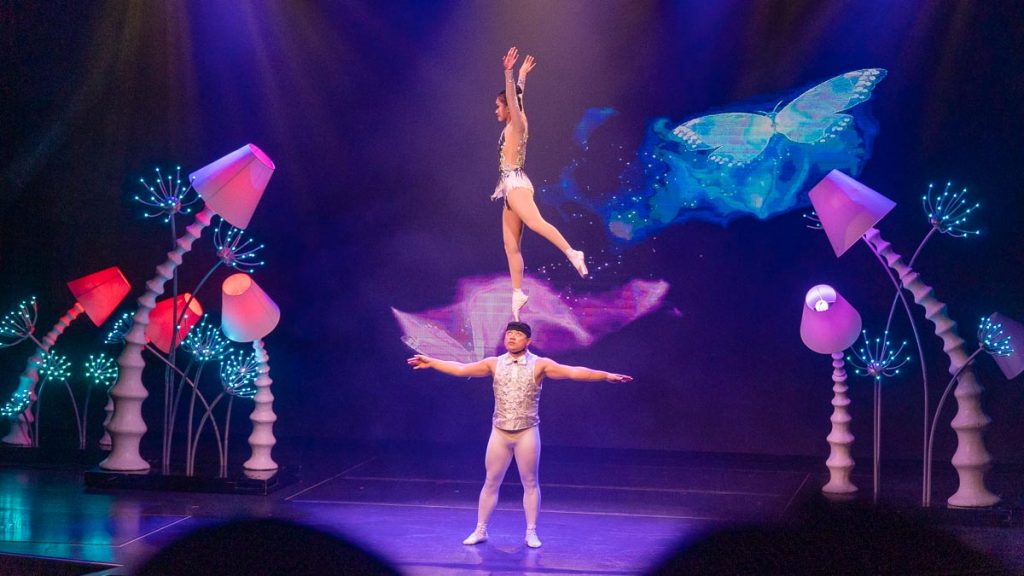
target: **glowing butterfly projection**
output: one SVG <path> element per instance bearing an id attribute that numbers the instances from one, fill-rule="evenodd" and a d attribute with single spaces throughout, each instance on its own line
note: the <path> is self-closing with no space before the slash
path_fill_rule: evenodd
<path id="1" fill-rule="evenodd" d="M 866 108 L 857 106 L 870 99 L 873 90 L 886 74 L 886 70 L 875 68 L 845 73 L 788 97 L 734 105 L 731 111 L 700 116 L 678 124 L 661 117 L 651 122 L 634 157 L 625 159 L 615 188 L 608 189 L 597 182 L 580 183 L 577 179 L 602 170 L 591 170 L 591 165 L 606 166 L 608 158 L 599 158 L 598 129 L 615 114 L 608 108 L 587 110 L 576 129 L 576 141 L 583 153 L 563 169 L 558 185 L 544 187 L 542 197 L 557 206 L 569 218 L 581 207 L 601 216 L 614 240 L 637 242 L 670 225 L 695 219 L 723 223 L 744 215 L 765 219 L 808 205 L 807 189 L 834 168 L 856 176 L 870 157 L 873 140 L 879 127 Z M 762 111 L 774 104 L 774 111 Z"/>
<path id="2" fill-rule="evenodd" d="M 632 280 L 623 287 L 603 294 L 573 297 L 560 294 L 545 282 L 532 278 L 524 278 L 524 288 L 530 295 L 530 302 L 522 317 L 534 330 L 533 346 L 550 354 L 589 346 L 597 340 L 658 309 L 670 286 L 663 280 Z M 506 324 L 511 318 L 507 274 L 463 279 L 459 284 L 457 301 L 451 305 L 414 314 L 391 308 L 403 332 L 402 341 L 417 352 L 445 360 L 473 362 L 495 354 L 502 341 Z"/>
<path id="3" fill-rule="evenodd" d="M 712 150 L 707 159 L 722 165 L 732 167 L 747 164 L 762 154 L 775 134 L 779 134 L 798 144 L 820 144 L 834 138 L 852 124 L 853 117 L 842 112 L 869 99 L 873 89 L 886 74 L 884 69 L 873 68 L 849 72 L 817 85 L 803 93 L 776 113 L 754 113 L 734 112 L 708 115 L 687 121 L 674 129 L 672 133 L 681 138 L 689 150 Z"/>

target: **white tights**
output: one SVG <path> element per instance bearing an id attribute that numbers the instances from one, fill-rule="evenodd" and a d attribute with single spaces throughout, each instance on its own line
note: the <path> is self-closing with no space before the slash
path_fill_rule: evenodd
<path id="1" fill-rule="evenodd" d="M 538 478 L 541 444 L 538 426 L 514 432 L 504 431 L 492 426 L 485 459 L 486 479 L 479 497 L 478 524 L 486 525 L 498 502 L 499 489 L 513 457 L 516 462 L 524 490 L 523 504 L 528 528 L 536 527 L 541 500 Z"/>

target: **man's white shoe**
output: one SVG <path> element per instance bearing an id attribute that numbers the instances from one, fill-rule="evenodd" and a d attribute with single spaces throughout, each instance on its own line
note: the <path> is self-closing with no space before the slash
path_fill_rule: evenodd
<path id="1" fill-rule="evenodd" d="M 525 536 L 525 542 L 528 547 L 533 548 L 538 548 L 542 546 L 542 544 L 538 537 L 535 529 L 527 529 Z"/>
<path id="2" fill-rule="evenodd" d="M 525 305 L 529 299 L 529 296 L 525 294 L 522 290 L 513 290 L 512 297 L 512 309 L 514 320 L 518 322 L 519 320 L 519 312 Z"/>
<path id="3" fill-rule="evenodd" d="M 585 257 L 583 252 L 578 250 L 568 249 L 565 253 L 568 259 L 572 265 L 580 275 L 582 277 L 587 277 L 589 273 L 585 261 Z"/>
<path id="4" fill-rule="evenodd" d="M 478 526 L 475 531 L 468 536 L 463 542 L 463 544 L 468 545 L 473 545 L 478 544 L 484 542 L 488 539 L 488 535 L 485 526 Z"/>

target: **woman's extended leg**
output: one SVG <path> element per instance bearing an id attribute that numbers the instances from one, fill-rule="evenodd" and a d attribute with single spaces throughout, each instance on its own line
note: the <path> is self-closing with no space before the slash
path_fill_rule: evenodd
<path id="1" fill-rule="evenodd" d="M 584 260 L 583 253 L 572 249 L 570 245 L 559 231 L 542 217 L 535 203 L 532 190 L 524 188 L 515 188 L 507 193 L 507 201 L 511 210 L 526 226 L 546 239 L 553 244 L 567 256 L 572 264 L 582 276 L 586 276 L 588 272 Z"/>
<path id="2" fill-rule="evenodd" d="M 535 548 L 541 545 L 536 533 L 536 528 L 541 501 L 541 493 L 539 485 L 539 466 L 541 451 L 541 444 L 538 426 L 522 431 L 514 447 L 514 454 L 524 491 L 523 501 L 526 520 L 526 541 L 529 546 Z"/>
<path id="3" fill-rule="evenodd" d="M 496 428 L 492 428 L 491 434 L 488 442 L 485 459 L 486 478 L 479 497 L 478 514 L 478 524 L 475 531 L 465 540 L 463 544 L 476 544 L 487 540 L 486 525 L 497 505 L 500 486 L 513 457 L 512 440 L 507 435 Z"/>
<path id="4" fill-rule="evenodd" d="M 502 231 L 504 247 L 507 257 L 513 290 L 521 290 L 524 271 L 524 263 L 521 251 L 521 245 L 523 229 L 523 221 L 511 209 L 507 207 L 502 209 Z"/>
<path id="5" fill-rule="evenodd" d="M 502 221 L 503 241 L 508 261 L 512 287 L 512 311 L 515 321 L 519 321 L 519 312 L 528 301 L 528 297 L 522 290 L 522 283 L 524 271 L 524 263 L 521 251 L 521 245 L 523 229 L 523 222 L 507 205 L 502 211 Z"/>

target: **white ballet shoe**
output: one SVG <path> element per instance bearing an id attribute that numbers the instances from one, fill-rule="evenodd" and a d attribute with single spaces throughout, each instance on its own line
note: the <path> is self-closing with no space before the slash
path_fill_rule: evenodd
<path id="1" fill-rule="evenodd" d="M 464 545 L 475 545 L 484 542 L 488 539 L 488 534 L 484 525 L 478 525 L 474 532 L 469 535 L 463 542 Z"/>
<path id="2" fill-rule="evenodd" d="M 519 312 L 526 304 L 530 297 L 521 290 L 513 290 L 512 295 L 512 309 L 513 317 L 517 323 L 519 320 Z"/>
<path id="3" fill-rule="evenodd" d="M 525 542 L 528 547 L 533 548 L 538 548 L 542 546 L 542 544 L 537 535 L 536 529 L 527 529 L 525 536 Z"/>
<path id="4" fill-rule="evenodd" d="M 564 252 L 572 265 L 580 275 L 582 277 L 587 277 L 589 273 L 585 261 L 585 257 L 583 251 L 574 250 L 570 248 Z"/>

